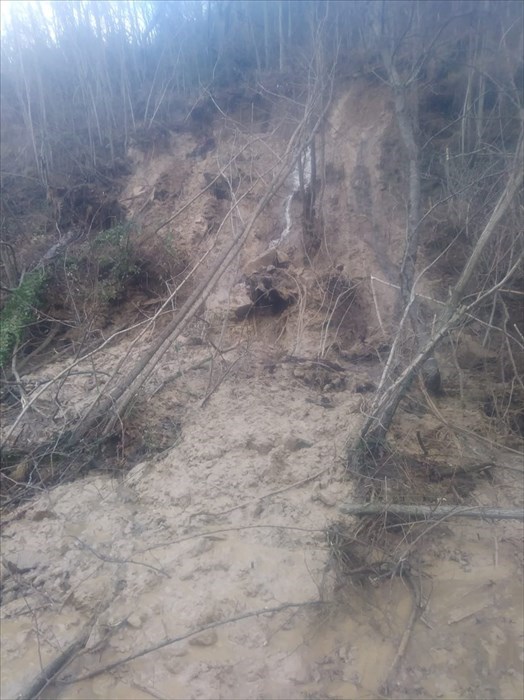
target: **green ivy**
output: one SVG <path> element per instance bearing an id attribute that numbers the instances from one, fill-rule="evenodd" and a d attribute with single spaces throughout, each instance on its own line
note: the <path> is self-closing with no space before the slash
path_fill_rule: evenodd
<path id="1" fill-rule="evenodd" d="M 46 274 L 42 269 L 26 275 L 19 287 L 12 292 L 0 314 L 0 367 L 4 366 L 9 360 L 14 347 L 22 339 L 26 326 L 33 321 L 36 315 L 36 311 L 42 290 L 46 281 Z"/>
<path id="2" fill-rule="evenodd" d="M 122 223 L 100 233 L 93 242 L 93 256 L 98 262 L 98 278 L 100 299 L 104 302 L 111 302 L 117 300 L 131 278 L 139 272 L 139 268 L 133 257 L 133 251 L 130 238 L 134 227 L 129 223 Z"/>

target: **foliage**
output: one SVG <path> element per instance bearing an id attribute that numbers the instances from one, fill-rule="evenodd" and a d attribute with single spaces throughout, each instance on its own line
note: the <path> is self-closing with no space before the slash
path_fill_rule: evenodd
<path id="1" fill-rule="evenodd" d="M 12 292 L 0 314 L 0 367 L 4 366 L 8 361 L 15 345 L 20 342 L 23 337 L 26 327 L 34 320 L 38 306 L 47 277 L 43 270 L 38 270 L 26 275 L 19 287 Z"/>
<path id="2" fill-rule="evenodd" d="M 132 225 L 128 223 L 123 223 L 100 233 L 96 238 L 93 245 L 93 258 L 98 267 L 98 280 L 103 286 L 105 300 L 109 301 L 117 298 L 123 290 L 127 282 L 139 272 L 139 267 L 133 257 L 133 249 L 131 243 Z"/>
<path id="3" fill-rule="evenodd" d="M 122 223 L 100 233 L 84 251 L 82 255 L 68 258 L 65 265 L 70 293 L 74 293 L 76 304 L 81 297 L 88 298 L 97 305 L 112 303 L 122 298 L 127 286 L 140 271 L 140 267 L 136 260 L 132 242 L 133 225 L 129 223 Z M 58 265 L 56 274 L 61 275 L 62 265 Z"/>

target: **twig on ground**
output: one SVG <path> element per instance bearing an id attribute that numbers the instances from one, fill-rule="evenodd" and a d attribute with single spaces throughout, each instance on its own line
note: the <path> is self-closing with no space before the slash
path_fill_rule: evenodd
<path id="1" fill-rule="evenodd" d="M 147 655 L 153 652 L 194 636 L 200 633 L 242 620 L 262 615 L 278 613 L 287 609 L 295 608 L 321 606 L 327 605 L 325 601 L 315 600 L 296 603 L 285 603 L 279 606 L 251 611 L 222 620 L 204 625 L 179 636 L 169 638 L 159 643 L 147 647 L 136 653 L 117 661 L 102 667 L 82 676 L 70 679 L 64 679 L 59 681 L 60 683 L 71 684 L 91 679 L 99 675 L 110 671 L 124 664 Z"/>
<path id="2" fill-rule="evenodd" d="M 458 517 L 489 519 L 514 519 L 524 521 L 524 511 L 520 509 L 507 509 L 492 507 L 475 506 L 469 507 L 445 505 L 431 505 L 399 504 L 375 502 L 360 504 L 346 504 L 340 507 L 342 512 L 349 515 L 370 515 L 389 514 L 404 517 L 413 517 L 423 519 Z"/>
<path id="3" fill-rule="evenodd" d="M 66 666 L 70 664 L 77 655 L 86 645 L 90 636 L 94 622 L 94 618 L 88 624 L 82 633 L 69 645 L 65 648 L 63 652 L 46 666 L 31 683 L 28 688 L 18 695 L 17 700 L 36 700 L 41 694 L 53 681 L 56 677 Z"/>
<path id="4" fill-rule="evenodd" d="M 235 360 L 229 365 L 215 384 L 207 393 L 200 405 L 201 408 L 205 406 L 205 405 L 211 397 L 218 389 L 223 382 L 227 377 L 241 358 L 240 357 Z"/>
<path id="5" fill-rule="evenodd" d="M 202 360 L 201 360 L 196 363 L 185 369 L 181 369 L 164 379 L 159 386 L 154 389 L 149 396 L 149 400 L 151 400 L 155 394 L 162 390 L 168 383 L 174 381 L 182 376 L 187 372 L 192 371 L 199 369 L 203 367 L 212 360 L 212 356 L 208 356 Z"/>
<path id="6" fill-rule="evenodd" d="M 409 573 L 403 577 L 413 597 L 413 603 L 411 612 L 395 656 L 391 664 L 385 680 L 379 691 L 389 698 L 391 690 L 407 648 L 410 639 L 417 620 L 424 611 L 425 607 L 421 601 L 421 592 L 417 590 Z"/>
<path id="7" fill-rule="evenodd" d="M 104 555 L 98 552 L 84 541 L 73 535 L 69 535 L 74 539 L 84 548 L 88 550 L 99 559 L 107 563 L 122 564 L 132 564 L 145 567 L 170 578 L 172 577 L 164 570 L 145 563 L 132 560 L 120 559 Z"/>
<path id="8" fill-rule="evenodd" d="M 264 499 L 281 493 L 309 482 L 317 478 L 330 469 L 330 467 L 327 467 L 311 476 L 282 488 L 262 495 L 254 499 L 232 507 L 224 511 L 216 512 L 211 512 L 201 511 L 190 515 L 189 520 L 198 516 L 204 515 L 211 517 L 217 517 L 229 514 L 234 511 L 254 504 Z"/>
<path id="9" fill-rule="evenodd" d="M 291 530 L 312 533 L 323 533 L 325 529 L 311 528 L 305 528 L 282 525 L 246 525 L 242 526 L 235 526 L 197 533 L 163 543 L 156 544 L 143 550 L 139 550 L 134 554 L 140 554 L 157 549 L 178 544 L 201 537 L 212 537 L 226 532 L 265 528 Z"/>

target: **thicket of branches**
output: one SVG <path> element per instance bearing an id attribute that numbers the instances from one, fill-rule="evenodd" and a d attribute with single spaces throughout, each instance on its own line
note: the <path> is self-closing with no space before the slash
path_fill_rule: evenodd
<path id="1" fill-rule="evenodd" d="M 151 128 L 154 123 L 171 124 L 187 115 L 185 98 L 197 96 L 200 89 L 253 85 L 255 76 L 275 74 L 267 89 L 278 91 L 289 89 L 284 77 L 292 81 L 298 66 L 309 66 L 317 26 L 323 17 L 333 11 L 327 4 L 316 2 L 277 2 L 237 1 L 205 2 L 194 0 L 171 2 L 151 0 L 108 2 L 73 0 L 46 3 L 46 14 L 39 3 L 13 3 L 11 19 L 2 42 L 2 123 L 7 131 L 16 125 L 20 143 L 30 143 L 30 151 L 16 154 L 30 166 L 36 166 L 41 183 L 53 185 L 58 176 L 76 172 L 91 177 L 93 170 L 113 167 L 118 159 L 124 156 L 131 136 L 137 128 Z M 18 141 L 10 134 L 9 139 L 14 146 Z"/>
<path id="2" fill-rule="evenodd" d="M 500 149 L 502 138 L 506 148 L 515 142 L 514 114 L 508 105 L 519 101 L 518 52 L 522 50 L 520 3 L 472 0 L 386 3 L 265 0 L 180 0 L 174 3 L 155 0 L 104 2 L 97 0 L 57 0 L 42 4 L 35 2 L 13 2 L 1 49 L 1 109 L 5 163 L 11 154 L 20 170 L 21 163 L 36 171 L 45 187 L 72 173 L 89 177 L 98 169 L 104 171 L 125 155 L 132 133 L 138 128 L 151 128 L 155 122 L 169 124 L 186 115 L 184 98 L 198 96 L 200 90 L 263 85 L 270 91 L 291 94 L 294 82 L 301 82 L 314 54 L 319 24 L 324 23 L 324 51 L 326 63 L 338 61 L 338 73 L 346 76 L 363 69 L 391 82 L 391 67 L 405 87 L 413 108 L 425 109 L 422 100 L 433 100 L 445 114 L 446 104 L 459 122 L 460 156 L 468 156 L 461 169 L 484 162 L 486 145 Z M 384 53 L 392 54 L 387 66 L 383 63 Z M 457 153 L 451 154 L 453 167 Z"/>
<path id="3" fill-rule="evenodd" d="M 514 3 L 487 3 L 452 3 L 442 4 L 423 3 L 371 4 L 368 11 L 369 37 L 380 59 L 381 77 L 391 90 L 400 135 L 407 164 L 407 201 L 405 247 L 400 271 L 399 326 L 370 414 L 363 426 L 357 447 L 365 446 L 373 455 L 381 451 L 398 405 L 420 369 L 429 390 L 438 394 L 443 387 L 434 351 L 451 331 L 480 320 L 486 327 L 484 344 L 501 318 L 509 318 L 507 303 L 522 281 L 523 223 L 521 196 L 524 128 L 522 54 L 523 42 L 521 9 Z M 420 303 L 418 282 L 450 249 L 456 257 L 454 272 L 459 277 L 448 298 L 433 306 Z M 522 354 L 523 346 L 518 329 L 507 344 L 512 381 L 522 387 L 522 381 L 513 352 Z M 429 268 L 421 270 L 418 261 L 420 245 L 432 237 L 435 244 Z"/>
<path id="4" fill-rule="evenodd" d="M 403 2 L 245 1 L 109 2 L 66 0 L 46 3 L 46 14 L 38 3 L 16 3 L 2 42 L 2 185 L 12 185 L 14 178 L 32 179 L 48 194 L 64 177 L 72 181 L 104 180 L 110 183 L 125 159 L 128 147 L 138 132 L 186 124 L 190 113 L 210 122 L 224 94 L 267 95 L 295 99 L 303 114 L 261 202 L 268 201 L 320 129 L 332 83 L 359 75 L 384 84 L 391 90 L 405 169 L 406 238 L 399 278 L 399 325 L 376 397 L 360 437 L 369 448 L 383 443 L 396 410 L 418 371 L 425 367 L 437 390 L 439 383 L 434 351 L 453 329 L 480 315 L 489 335 L 504 326 L 503 338 L 513 365 L 511 382 L 523 384 L 513 352 L 523 346 L 506 293 L 522 279 L 522 205 L 521 200 L 523 131 L 522 4 L 502 0 Z M 101 397 L 70 431 L 78 441 L 95 425 L 106 433 L 116 417 L 106 418 L 112 405 L 120 416 L 133 396 L 149 376 L 165 345 L 198 307 L 248 235 L 254 219 L 232 240 L 230 249 L 195 290 L 161 343 L 147 350 L 142 360 L 125 376 L 113 376 L 112 393 Z M 421 244 L 428 250 L 434 244 L 434 269 L 448 250 L 459 253 L 449 299 L 437 300 L 435 308 L 422 303 L 418 295 Z M 15 202 L 8 199 L 13 187 L 3 187 L 2 233 L 13 243 L 8 222 L 18 214 Z M 4 269 L 10 269 L 11 247 L 2 246 Z"/>

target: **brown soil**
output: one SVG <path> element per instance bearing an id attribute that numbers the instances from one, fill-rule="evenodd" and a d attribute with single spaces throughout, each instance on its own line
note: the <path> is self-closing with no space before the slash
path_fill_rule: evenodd
<path id="1" fill-rule="evenodd" d="M 382 368 L 380 362 L 391 331 L 404 207 L 392 177 L 394 162 L 384 166 L 384 146 L 391 141 L 393 117 L 383 88 L 355 83 L 335 99 L 326 130 L 326 168 L 330 175 L 324 193 L 320 248 L 312 266 L 305 260 L 298 201 L 291 208 L 293 227 L 283 248 L 291 260 L 287 272 L 294 278 L 294 302 L 279 314 L 251 314 L 243 321 L 231 321 L 235 288 L 242 283 L 242 266 L 265 251 L 284 228 L 283 204 L 293 185 L 274 199 L 237 262 L 225 275 L 198 319 L 166 354 L 123 428 L 128 441 L 112 462 L 74 482 L 45 490 L 7 514 L 2 537 L 2 698 L 16 698 L 45 665 L 92 625 L 85 651 L 66 670 L 71 680 L 174 638 L 216 623 L 213 627 L 86 680 L 51 686 L 42 698 L 377 698 L 381 691 L 411 615 L 413 600 L 409 579 L 417 583 L 425 608 L 414 629 L 389 695 L 401 698 L 518 698 L 523 694 L 522 526 L 513 523 L 449 520 L 433 528 L 415 551 L 410 576 L 342 580 L 329 551 L 328 527 L 354 524 L 340 515 L 339 506 L 356 495 L 346 468 L 347 439 L 355 436 Z M 216 123 L 213 138 L 172 133 L 159 149 L 132 149 L 133 171 L 125 180 L 121 202 L 130 217 L 143 221 L 143 243 L 150 246 L 171 243 L 194 262 L 210 249 L 196 275 L 203 274 L 231 234 L 215 230 L 231 202 L 211 190 L 157 234 L 158 226 L 206 186 L 205 172 L 217 173 L 240 134 Z M 398 453 L 412 456 L 410 468 L 438 461 L 455 464 L 491 459 L 499 467 L 471 478 L 465 491 L 449 480 L 436 497 L 517 508 L 522 498 L 520 454 L 497 446 L 498 437 L 479 400 L 478 378 L 464 371 L 460 391 L 454 389 L 455 363 L 443 361 L 449 389 L 429 410 L 415 391 L 400 413 L 391 437 Z M 156 333 L 154 328 L 132 349 L 130 337 L 117 338 L 64 385 L 59 411 L 64 422 L 83 410 L 96 395 L 95 368 L 101 384 L 127 352 L 130 365 Z M 267 133 L 265 120 L 259 127 L 270 147 L 249 146 L 238 182 L 264 170 L 286 137 L 282 130 Z M 25 439 L 46 434 L 44 421 L 34 412 L 24 422 Z M 288 603 L 306 605 L 223 624 L 230 618 Z M 58 374 L 64 364 L 55 361 L 33 376 L 40 381 Z M 262 184 L 241 202 L 239 218 L 246 219 Z M 392 557 L 407 545 L 400 530 L 389 538 Z M 118 322 L 131 324 L 151 312 L 144 306 Z M 36 404 L 44 414 L 55 408 L 50 397 Z M 471 436 L 472 430 L 490 439 L 489 444 Z"/>

